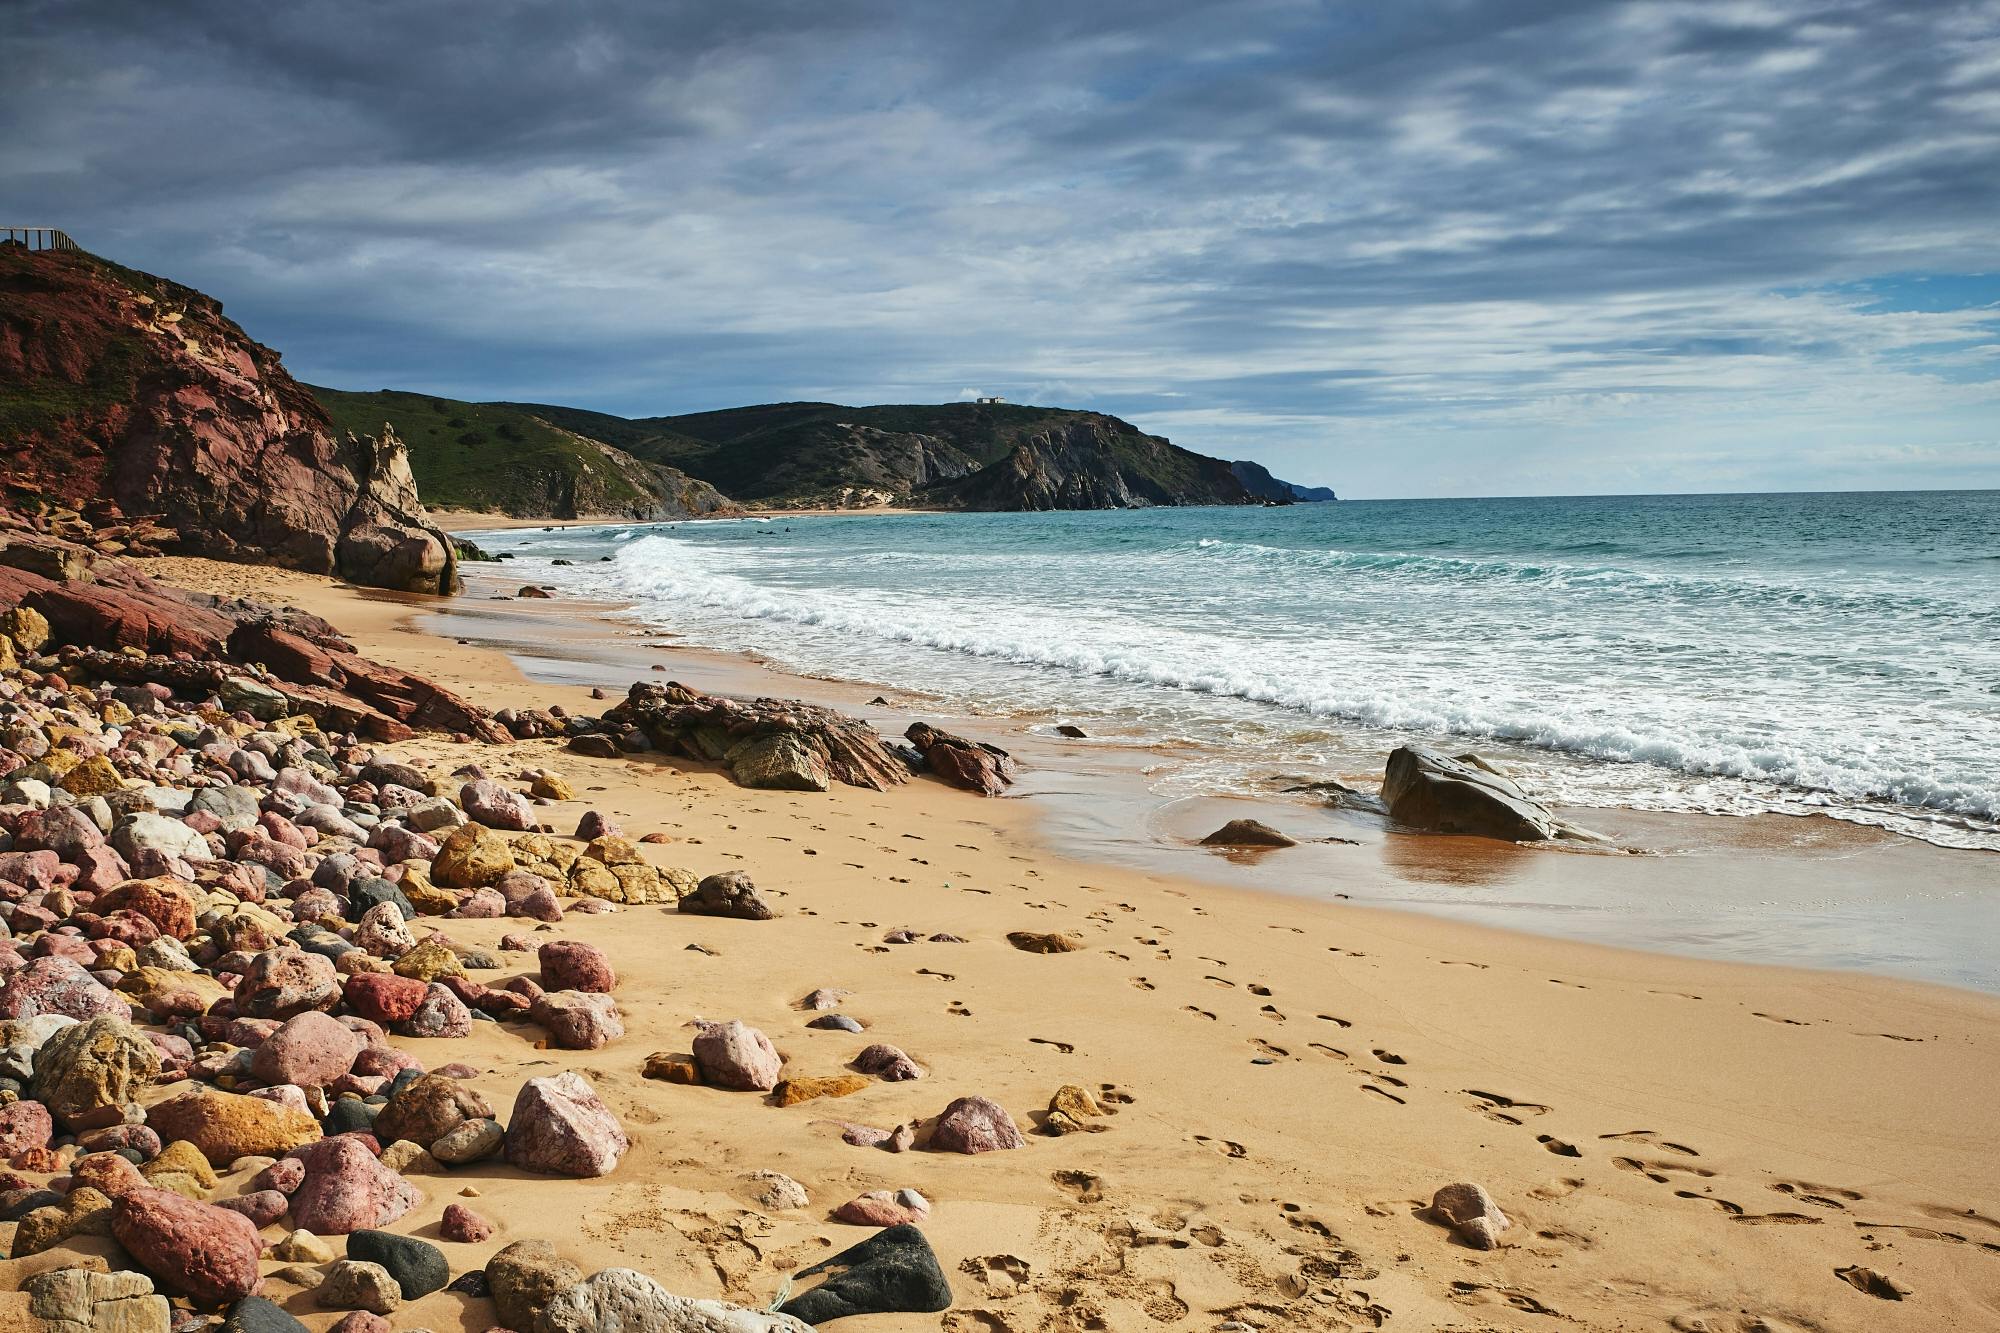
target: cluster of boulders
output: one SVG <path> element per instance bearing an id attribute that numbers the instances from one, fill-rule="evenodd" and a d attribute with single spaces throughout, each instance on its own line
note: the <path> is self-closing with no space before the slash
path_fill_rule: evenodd
<path id="1" fill-rule="evenodd" d="M 826 792 L 835 782 L 880 791 L 906 781 L 912 772 L 929 772 L 954 785 L 987 795 L 1000 795 L 1014 780 L 1013 759 L 1003 750 L 914 723 L 907 731 L 908 746 L 892 746 L 863 721 L 814 704 L 767 698 L 744 700 L 704 694 L 676 682 L 634 682 L 625 698 L 596 719 L 577 719 L 569 725 L 571 748 L 603 758 L 649 750 L 723 765 L 743 787 Z"/>
<path id="2" fill-rule="evenodd" d="M 491 1159 L 537 1173 L 589 1178 L 613 1172 L 630 1146 L 624 1127 L 581 1074 L 564 1070 L 522 1082 L 503 1120 L 463 1062 L 433 1067 L 397 1039 L 463 1039 L 483 1021 L 531 1023 L 548 1049 L 597 1049 L 624 1036 L 616 970 L 601 948 L 551 933 L 566 916 L 654 903 L 683 914 L 769 920 L 776 910 L 741 871 L 705 876 L 651 861 L 609 816 L 586 810 L 569 837 L 553 833 L 544 807 L 577 795 L 559 772 L 519 767 L 503 780 L 477 765 L 423 767 L 331 726 L 271 675 L 236 666 L 219 675 L 189 649 L 80 650 L 32 605 L 0 615 L 0 1225 L 13 1223 L 9 1257 L 58 1259 L 24 1292 L 52 1328 L 147 1330 L 202 1327 L 188 1309 L 227 1311 L 228 1330 L 299 1327 L 259 1293 L 267 1259 L 353 1333 L 368 1333 L 401 1304 L 446 1286 L 493 1298 L 515 1333 L 595 1328 L 608 1318 L 729 1318 L 728 1328 L 791 1330 L 797 1319 L 677 1298 L 628 1269 L 523 1278 L 540 1242 L 522 1242 L 456 1282 L 439 1247 L 386 1230 L 424 1200 L 426 1180 Z M 689 1056 L 659 1053 L 647 1060 L 648 1076 L 762 1093 L 782 1108 L 928 1072 L 896 1045 L 868 1044 L 841 1074 L 791 1074 L 768 1036 L 738 1021 L 699 1024 Z M 897 1238 L 802 1299 L 815 1320 L 865 1310 L 942 1310 L 951 1293 L 918 1231 L 931 1202 L 910 1188 L 862 1193 L 831 1215 Z M 929 1131 L 932 1150 L 977 1153 L 1026 1145 L 1013 1118 L 993 1101 L 957 1098 Z M 483 1241 L 494 1227 L 465 1203 L 452 1203 L 440 1224 L 445 1240 Z M 834 990 L 802 999 L 811 1027 L 859 1032 Z M 479 918 L 520 920 L 490 951 L 452 938 L 453 922 Z M 297 621 L 257 629 L 272 657 L 306 658 Z M 533 968 L 498 985 L 479 981 L 512 953 L 532 955 Z M 914 1124 L 880 1132 L 879 1146 L 912 1146 Z M 560 715 L 522 713 L 511 724 L 563 729 Z M 106 1246 L 136 1271 L 102 1272 Z"/>

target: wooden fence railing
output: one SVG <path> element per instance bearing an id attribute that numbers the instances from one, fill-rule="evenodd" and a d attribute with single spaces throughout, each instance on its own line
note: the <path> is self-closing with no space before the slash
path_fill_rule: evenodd
<path id="1" fill-rule="evenodd" d="M 77 251 L 81 249 L 62 229 L 47 227 L 22 227 L 0 226 L 0 243 L 19 243 L 31 250 L 60 250 Z"/>

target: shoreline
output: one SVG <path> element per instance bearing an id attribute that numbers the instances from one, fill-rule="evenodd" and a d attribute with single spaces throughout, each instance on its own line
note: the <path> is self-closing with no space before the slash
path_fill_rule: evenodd
<path id="1" fill-rule="evenodd" d="M 1707 1330 L 1973 1327 L 2000 1314 L 2000 1171 L 1975 1108 L 2000 1097 L 2000 998 L 1893 978 L 1706 961 L 1531 935 L 1385 907 L 1289 896 L 1074 860 L 1042 845 L 1030 801 L 988 801 L 923 779 L 889 792 L 746 792 L 705 767 L 645 756 L 589 761 L 550 742 L 520 742 L 500 762 L 565 771 L 590 805 L 674 838 L 659 857 L 705 870 L 742 867 L 786 912 L 774 923 L 695 922 L 643 908 L 561 925 L 613 955 L 630 1035 L 602 1051 L 562 1056 L 588 1073 L 634 1134 L 632 1161 L 602 1182 L 478 1180 L 506 1241 L 540 1234 L 593 1261 L 641 1268 L 681 1293 L 767 1302 L 783 1272 L 864 1234 L 823 1220 L 826 1208 L 864 1189 L 918 1187 L 936 1207 L 925 1228 L 955 1286 L 950 1333 L 1080 1327 L 1079 1309 L 1109 1328 L 1198 1333 L 1233 1318 L 1254 1327 L 1548 1328 L 1551 1315 L 1590 1328 Z M 637 1076 L 646 1050 L 684 1048 L 690 1018 L 739 1016 L 769 1031 L 800 1073 L 838 1070 L 839 1034 L 806 1032 L 796 998 L 816 986 L 845 987 L 874 1039 L 902 1044 L 933 1076 L 820 1107 L 778 1111 L 749 1096 L 646 1082 Z M 215 590 L 261 591 L 326 615 L 375 657 L 442 677 L 480 704 L 589 706 L 587 684 L 535 684 L 507 655 L 419 628 L 447 604 L 240 567 L 209 566 Z M 1134 1098 L 1101 1134 L 1030 1138 L 1028 1150 L 969 1158 L 881 1154 L 841 1144 L 827 1118 L 895 1124 L 973 1092 L 999 1099 L 1026 1127 L 1061 1083 L 1111 1084 Z M 1515 1221 L 1497 1252 L 1464 1250 L 1419 1213 L 1431 1190 L 1456 1178 L 1482 1182 Z M 767 1215 L 746 1199 L 740 1176 L 753 1168 L 785 1170 L 813 1192 L 811 1215 Z M 473 1058 L 496 1096 L 538 1055 L 510 1034 L 487 1034 Z M 1082 951 L 1048 957 L 1011 950 L 1000 936 L 1018 928 L 1076 932 Z M 399 1311 L 398 1327 L 467 1327 L 441 1293 Z M 1856 1266 L 1888 1274 L 1910 1298 L 1884 1302 L 1836 1276 Z M 971 944 L 884 946 L 882 932 L 903 925 L 964 935 Z M 939 1329 L 936 1317 L 878 1316 L 850 1320 L 856 1333 Z M 692 681 L 709 689 L 762 669 L 717 661 Z M 414 748 L 462 762 L 466 749 L 429 739 Z M 582 802 L 546 814 L 560 829 Z"/>
<path id="2" fill-rule="evenodd" d="M 1024 778 L 1012 795 L 1034 807 L 1041 844 L 1071 858 L 1291 896 L 1341 897 L 1516 930 L 1705 958 L 1871 972 L 2000 994 L 2000 962 L 1975 946 L 2000 928 L 2000 909 L 1989 893 L 2000 854 L 1947 847 L 1827 815 L 1745 815 L 1558 806 L 1558 814 L 1613 836 L 1622 855 L 1564 846 L 1520 847 L 1481 840 L 1387 831 L 1382 821 L 1273 788 L 1254 794 L 1169 796 L 1153 789 L 1155 767 L 1186 762 L 1183 751 L 1107 735 L 1072 741 L 1051 734 L 1056 715 L 970 714 L 918 692 L 872 683 L 799 674 L 753 654 L 680 643 L 671 631 L 648 626 L 622 604 L 577 597 L 493 601 L 522 585 L 506 564 L 467 566 L 468 594 L 441 607 L 430 628 L 506 650 L 538 681 L 606 686 L 616 694 L 657 663 L 721 692 L 801 697 L 866 716 L 881 698 L 892 715 L 877 726 L 893 736 L 915 720 L 974 734 L 1023 758 Z M 1256 818 L 1289 832 L 1305 844 L 1276 855 L 1225 853 L 1198 845 L 1202 836 L 1238 816 Z M 611 649 L 593 624 L 612 629 Z"/>

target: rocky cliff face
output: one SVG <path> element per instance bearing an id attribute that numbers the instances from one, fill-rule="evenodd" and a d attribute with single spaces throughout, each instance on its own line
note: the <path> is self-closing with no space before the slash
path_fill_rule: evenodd
<path id="1" fill-rule="evenodd" d="M 408 590 L 449 591 L 455 585 L 450 543 L 427 522 L 399 442 L 339 437 L 314 399 L 285 372 L 276 353 L 250 339 L 212 299 L 192 289 L 78 252 L 35 252 L 0 244 L 0 516 L 33 526 L 81 522 L 97 528 L 143 526 L 164 549 L 228 559 L 273 563 Z"/>
<path id="2" fill-rule="evenodd" d="M 1078 413 L 1038 431 L 1016 444 L 1006 457 L 966 477 L 927 486 L 917 492 L 918 502 L 942 507 L 992 511 L 1138 508 L 1165 505 L 1245 504 L 1255 501 L 1225 462 L 1177 448 L 1163 438 L 1140 434 L 1118 419 Z"/>

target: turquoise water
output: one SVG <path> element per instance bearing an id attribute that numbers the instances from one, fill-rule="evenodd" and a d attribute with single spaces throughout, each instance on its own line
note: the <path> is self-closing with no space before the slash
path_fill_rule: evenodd
<path id="1" fill-rule="evenodd" d="M 523 574 L 634 605 L 634 618 L 705 646 L 759 652 L 796 671 L 928 691 L 963 709 L 1078 722 L 1124 741 L 1165 747 L 1152 781 L 1170 794 L 1266 789 L 1274 771 L 1374 778 L 1386 749 L 1410 737 L 1503 756 L 1530 787 L 1569 804 L 1733 813 L 1823 813 L 1957 847 L 2000 848 L 2000 491 L 1348 502 L 1277 509 L 1184 509 L 1089 513 L 791 518 L 487 534 L 486 546 L 516 552 Z"/>

